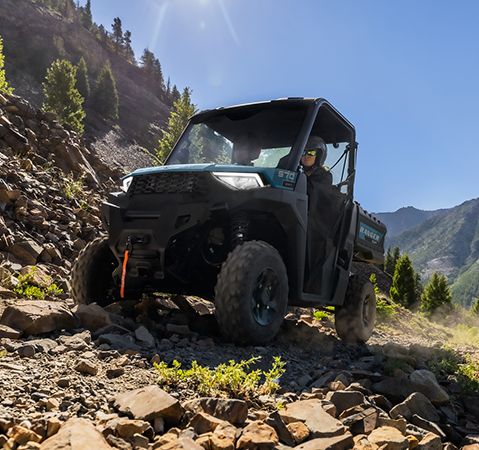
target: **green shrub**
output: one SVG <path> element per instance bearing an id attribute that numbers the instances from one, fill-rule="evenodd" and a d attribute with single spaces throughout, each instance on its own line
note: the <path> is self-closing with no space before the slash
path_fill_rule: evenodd
<path id="1" fill-rule="evenodd" d="M 464 357 L 460 355 L 452 349 L 445 348 L 439 357 L 429 363 L 429 368 L 438 376 L 453 375 L 464 392 L 479 392 L 479 361 L 475 360 L 468 354 Z"/>
<path id="2" fill-rule="evenodd" d="M 79 201 L 84 201 L 85 191 L 84 181 L 85 175 L 83 175 L 76 179 L 75 179 L 72 174 L 66 176 L 64 181 L 63 190 L 65 197 L 69 200 L 73 200 L 75 199 Z"/>
<path id="3" fill-rule="evenodd" d="M 476 316 L 479 316 L 479 298 L 477 298 L 472 302 L 471 307 L 471 313 Z"/>
<path id="4" fill-rule="evenodd" d="M 257 363 L 262 357 L 254 357 L 238 362 L 231 360 L 227 363 L 223 363 L 212 369 L 200 365 L 197 361 L 193 361 L 189 369 L 182 369 L 180 362 L 174 360 L 170 368 L 166 362 L 153 363 L 159 375 L 159 383 L 167 388 L 187 387 L 196 391 L 201 395 L 210 396 L 223 396 L 248 399 L 264 394 L 270 394 L 276 391 L 279 387 L 278 381 L 285 371 L 285 364 L 280 357 L 274 357 L 271 370 L 265 371 L 258 369 L 250 370 L 250 367 Z"/>
<path id="5" fill-rule="evenodd" d="M 376 307 L 377 313 L 380 319 L 385 319 L 390 318 L 396 314 L 397 312 L 397 306 L 391 302 L 386 299 L 385 297 L 379 296 L 376 299 Z"/>
<path id="6" fill-rule="evenodd" d="M 328 320 L 332 320 L 333 316 L 331 312 L 326 311 L 322 310 L 314 310 L 313 315 L 314 319 L 318 321 Z"/>
<path id="7" fill-rule="evenodd" d="M 30 271 L 23 275 L 18 275 L 18 285 L 13 288 L 14 292 L 21 296 L 25 298 L 43 300 L 47 296 L 57 297 L 65 292 L 54 283 L 51 283 L 47 286 L 39 286 L 35 285 L 34 276 L 36 271 L 36 267 L 32 267 Z"/>
<path id="8" fill-rule="evenodd" d="M 397 307 L 386 299 L 385 297 L 381 296 L 381 292 L 378 286 L 377 281 L 377 277 L 375 273 L 371 274 L 369 279 L 373 285 L 376 296 L 376 308 L 378 315 L 380 319 L 386 319 L 391 317 L 397 312 Z"/>
<path id="9" fill-rule="evenodd" d="M 4 64 L 3 43 L 1 36 L 0 37 L 0 93 L 11 94 L 13 94 L 13 88 L 10 87 L 6 79 Z"/>

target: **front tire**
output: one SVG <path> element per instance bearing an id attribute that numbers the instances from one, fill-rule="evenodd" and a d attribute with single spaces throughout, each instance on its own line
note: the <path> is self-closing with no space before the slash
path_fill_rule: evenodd
<path id="1" fill-rule="evenodd" d="M 341 307 L 336 307 L 335 318 L 335 326 L 337 333 L 342 340 L 349 343 L 365 343 L 372 335 L 374 328 L 376 316 L 376 298 L 374 288 L 372 284 L 367 278 L 356 275 L 350 277 L 344 303 Z"/>
<path id="2" fill-rule="evenodd" d="M 249 241 L 238 246 L 229 254 L 220 271 L 215 289 L 215 299 L 216 317 L 221 331 L 224 336 L 239 344 L 264 344 L 272 340 L 279 330 L 286 312 L 288 300 L 288 281 L 286 269 L 280 254 L 275 248 L 263 241 Z"/>
<path id="3" fill-rule="evenodd" d="M 80 253 L 73 267 L 71 284 L 72 288 L 72 296 L 75 303 L 80 304 L 87 304 L 95 302 L 101 306 L 105 306 L 119 299 L 119 290 L 114 281 L 113 272 L 118 266 L 118 262 L 108 246 L 108 237 L 99 237 L 88 244 Z"/>

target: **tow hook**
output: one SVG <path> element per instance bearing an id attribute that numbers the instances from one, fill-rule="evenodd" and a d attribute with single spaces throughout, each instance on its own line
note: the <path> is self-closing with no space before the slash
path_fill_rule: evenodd
<path id="1" fill-rule="evenodd" d="M 121 278 L 120 293 L 120 298 L 124 300 L 125 294 L 125 287 L 127 268 L 128 261 L 130 253 L 132 249 L 132 243 L 131 236 L 128 236 L 125 248 L 124 256 L 123 261 Z"/>

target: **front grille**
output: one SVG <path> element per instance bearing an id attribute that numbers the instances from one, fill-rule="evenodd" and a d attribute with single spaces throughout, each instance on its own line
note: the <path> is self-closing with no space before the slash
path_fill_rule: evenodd
<path id="1" fill-rule="evenodd" d="M 164 193 L 189 193 L 198 192 L 200 185 L 200 174 L 190 173 L 155 173 L 157 174 L 140 175 L 134 177 L 129 190 L 129 195 L 157 194 Z"/>

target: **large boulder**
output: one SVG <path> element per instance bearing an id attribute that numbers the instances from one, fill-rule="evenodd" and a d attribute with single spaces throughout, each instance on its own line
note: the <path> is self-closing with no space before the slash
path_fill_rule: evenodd
<path id="1" fill-rule="evenodd" d="M 386 450 L 407 450 L 409 447 L 409 441 L 400 431 L 392 427 L 384 426 L 374 430 L 368 437 L 369 442 L 376 445 L 380 448 Z"/>
<path id="2" fill-rule="evenodd" d="M 151 385 L 136 390 L 124 392 L 117 395 L 114 400 L 114 407 L 120 412 L 139 420 L 145 420 L 150 421 L 156 418 L 163 418 L 169 425 L 174 425 L 178 424 L 183 414 L 183 409 L 178 400 L 173 397 L 155 385 Z"/>
<path id="3" fill-rule="evenodd" d="M 416 370 L 410 374 L 410 381 L 416 385 L 418 390 L 428 397 L 428 398 L 432 403 L 437 405 L 444 404 L 449 402 L 449 396 L 447 392 L 440 386 L 434 374 L 428 370 L 423 369 L 419 370 Z"/>
<path id="4" fill-rule="evenodd" d="M 35 265 L 39 256 L 43 251 L 43 247 L 41 246 L 31 239 L 25 239 L 14 243 L 7 249 L 11 254 L 15 256 L 20 263 L 30 265 Z"/>
<path id="5" fill-rule="evenodd" d="M 352 433 L 347 432 L 338 436 L 330 437 L 318 438 L 310 440 L 298 446 L 294 447 L 297 450 L 344 450 L 353 448 L 354 443 Z"/>
<path id="6" fill-rule="evenodd" d="M 289 404 L 279 412 L 285 423 L 289 423 L 299 421 L 304 422 L 305 424 L 311 432 L 311 437 L 329 437 L 343 435 L 346 431 L 345 426 L 325 411 L 322 405 L 321 400 L 317 399 L 312 399 L 308 400 L 297 401 Z"/>
<path id="7" fill-rule="evenodd" d="M 334 391 L 330 392 L 326 395 L 325 399 L 331 402 L 335 405 L 336 409 L 338 415 L 344 411 L 355 406 L 363 404 L 365 401 L 365 397 L 361 392 L 355 391 L 347 391 L 341 390 L 339 391 Z"/>
<path id="8" fill-rule="evenodd" d="M 209 397 L 201 397 L 203 398 L 193 399 L 186 402 L 182 405 L 185 409 L 194 413 L 204 412 L 221 420 L 227 421 L 234 424 L 241 424 L 245 422 L 248 414 L 248 407 L 246 402 L 242 400 L 236 399 L 215 398 Z"/>
<path id="9" fill-rule="evenodd" d="M 415 414 L 426 420 L 433 422 L 439 422 L 439 415 L 436 409 L 425 395 L 419 392 L 417 392 L 412 394 L 401 403 L 392 408 L 390 412 L 391 418 L 395 419 L 401 416 L 410 421 Z"/>
<path id="10" fill-rule="evenodd" d="M 35 335 L 52 332 L 56 330 L 76 328 L 77 324 L 77 319 L 70 310 L 64 303 L 47 301 L 31 300 L 25 300 L 8 306 L 4 311 L 0 321 L 3 324 L 16 329 L 22 332 L 26 335 Z"/>
<path id="11" fill-rule="evenodd" d="M 72 418 L 65 423 L 56 434 L 49 438 L 40 445 L 40 450 L 85 450 L 89 449 L 102 450 L 108 450 L 112 448 L 107 442 L 99 431 L 95 428 L 93 424 L 85 419 L 79 418 Z"/>
<path id="12" fill-rule="evenodd" d="M 236 447 L 237 449 L 246 450 L 273 450 L 279 442 L 276 432 L 272 427 L 260 421 L 254 421 L 249 424 L 243 429 L 242 433 L 237 442 Z"/>
<path id="13" fill-rule="evenodd" d="M 90 304 L 80 304 L 76 305 L 73 309 L 73 313 L 78 317 L 83 327 L 89 330 L 94 331 L 98 330 L 104 327 L 113 324 L 109 313 L 100 306 L 95 303 Z"/>

